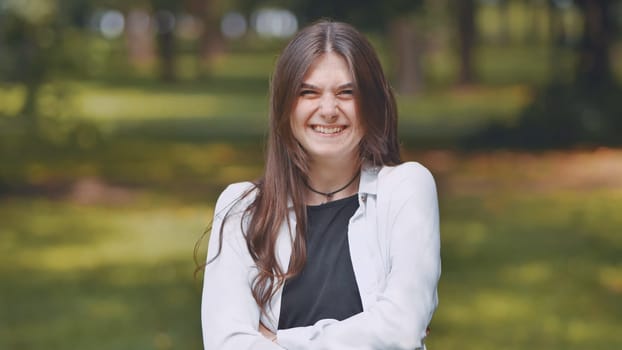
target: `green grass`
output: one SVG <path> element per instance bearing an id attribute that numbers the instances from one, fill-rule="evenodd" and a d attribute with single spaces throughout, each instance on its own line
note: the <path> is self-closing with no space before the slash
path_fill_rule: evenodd
<path id="1" fill-rule="evenodd" d="M 619 259 L 622 248 L 619 226 L 622 222 L 617 213 L 622 205 L 622 192 L 567 193 L 557 192 L 546 194 L 520 193 L 512 192 L 473 197 L 446 198 L 443 207 L 443 275 L 440 287 L 440 306 L 433 324 L 433 335 L 429 342 L 430 348 L 439 349 L 461 348 L 474 349 L 615 349 L 622 346 L 622 336 L 616 331 L 622 324 L 617 316 L 622 312 L 622 266 Z"/>
<path id="2" fill-rule="evenodd" d="M 618 213 L 622 204 L 621 188 L 569 189 L 556 185 L 555 179 L 544 176 L 553 186 L 531 191 L 524 178 L 508 175 L 506 167 L 489 167 L 487 173 L 479 170 L 476 160 L 467 156 L 452 171 L 442 170 L 443 159 L 423 156 L 437 175 L 441 197 L 443 275 L 440 284 L 440 306 L 434 318 L 428 343 L 429 349 L 616 349 L 622 346 L 621 321 L 617 316 L 622 313 L 621 219 Z M 183 181 L 196 190 L 193 184 L 210 183 L 198 195 L 188 191 L 165 191 L 157 195 L 146 188 L 126 188 L 132 196 L 118 202 L 109 193 L 89 204 L 82 204 L 72 194 L 55 200 L 38 197 L 11 197 L 0 201 L 0 279 L 2 283 L 2 312 L 0 316 L 0 349 L 198 349 L 201 345 L 199 319 L 200 291 L 193 279 L 192 247 L 210 219 L 212 203 L 224 180 L 191 172 Z M 225 179 L 248 178 L 257 174 L 259 169 L 248 168 L 240 157 L 249 149 L 233 147 L 228 151 L 231 159 Z M 531 161 L 523 166 L 528 175 L 554 166 L 546 161 Z M 465 175 L 488 185 L 475 191 L 464 180 Z M 194 149 L 196 153 L 226 151 L 225 146 Z M 500 154 L 488 161 L 508 165 L 513 162 Z"/>
<path id="3" fill-rule="evenodd" d="M 129 205 L 111 206 L 81 206 L 67 202 L 58 202 L 40 199 L 24 199 L 4 200 L 0 203 L 1 237 L 0 278 L 2 282 L 2 313 L 0 317 L 0 349 L 200 349 L 199 313 L 200 287 L 193 280 L 192 246 L 208 222 L 211 209 L 208 204 L 191 206 L 150 198 L 141 199 Z"/>

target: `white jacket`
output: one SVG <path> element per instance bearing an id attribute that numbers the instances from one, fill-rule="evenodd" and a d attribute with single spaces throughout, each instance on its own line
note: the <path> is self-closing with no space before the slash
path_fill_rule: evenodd
<path id="1" fill-rule="evenodd" d="M 440 275 L 440 245 L 438 204 L 434 179 L 427 169 L 418 163 L 408 162 L 394 167 L 364 167 L 361 172 L 359 187 L 359 207 L 349 222 L 348 239 L 354 272 L 361 296 L 363 312 L 341 321 L 327 319 L 318 321 L 314 326 L 277 330 L 282 289 L 281 287 L 271 301 L 267 316 L 261 316 L 261 322 L 277 334 L 277 344 L 268 340 L 259 333 L 260 311 L 251 293 L 251 285 L 256 270 L 241 232 L 241 225 L 248 225 L 248 219 L 241 223 L 243 210 L 253 201 L 254 193 L 238 203 L 239 196 L 253 186 L 249 182 L 230 185 L 220 196 L 216 205 L 212 231 L 208 248 L 208 261 L 218 252 L 219 233 L 226 213 L 231 209 L 223 231 L 222 251 L 216 259 L 206 266 L 202 302 L 202 323 L 205 350 L 229 350 L 272 349 L 305 350 L 309 349 L 406 350 L 424 348 L 423 339 L 437 305 L 437 285 Z M 291 252 L 292 235 L 284 222 L 277 243 L 278 262 L 286 270 Z M 295 216 L 290 209 L 291 232 L 295 232 Z"/>

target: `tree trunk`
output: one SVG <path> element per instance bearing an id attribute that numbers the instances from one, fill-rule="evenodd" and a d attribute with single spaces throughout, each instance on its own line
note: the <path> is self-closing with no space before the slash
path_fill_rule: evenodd
<path id="1" fill-rule="evenodd" d="M 423 87 L 423 75 L 422 64 L 423 48 L 421 35 L 419 34 L 415 23 L 409 18 L 402 17 L 392 20 L 390 24 L 390 31 L 392 38 L 395 62 L 395 74 L 397 90 L 401 93 L 406 94 L 412 94 L 420 91 Z"/>
<path id="2" fill-rule="evenodd" d="M 581 42 L 579 54 L 579 59 L 577 67 L 577 76 L 580 83 L 590 86 L 604 86 L 609 85 L 613 82 L 611 68 L 611 64 L 609 54 L 612 35 L 612 22 L 609 13 L 610 13 L 611 1 L 607 0 L 582 0 L 578 2 L 582 11 L 584 26 L 583 36 Z"/>
<path id="3" fill-rule="evenodd" d="M 211 65 L 215 57 L 216 57 L 224 53 L 225 49 L 225 42 L 222 36 L 217 22 L 213 20 L 207 20 L 205 22 L 203 31 L 200 38 L 199 49 L 199 59 L 201 66 L 205 68 L 206 73 L 209 73 Z"/>
<path id="4" fill-rule="evenodd" d="M 461 85 L 465 85 L 472 84 L 475 79 L 473 69 L 473 50 L 475 38 L 475 5 L 474 0 L 462 0 L 457 2 L 457 6 L 459 49 L 460 62 L 458 83 Z"/>
<path id="5" fill-rule="evenodd" d="M 510 0 L 501 0 L 498 4 L 498 14 L 500 23 L 498 37 L 498 42 L 502 45 L 508 45 L 510 41 L 510 8 L 509 4 Z"/>
<path id="6" fill-rule="evenodd" d="M 198 44 L 198 55 L 197 57 L 199 65 L 202 69 L 202 73 L 209 73 L 209 69 L 215 56 L 222 54 L 225 50 L 225 41 L 221 33 L 219 25 L 219 21 L 220 13 L 216 10 L 219 6 L 219 0 L 188 0 L 187 4 L 187 8 L 200 19 L 202 25 L 202 29 Z"/>
<path id="7" fill-rule="evenodd" d="M 40 47 L 35 37 L 30 35 L 26 35 L 23 40 L 19 48 L 18 55 L 18 67 L 19 71 L 18 75 L 21 79 L 26 89 L 24 101 L 20 110 L 19 114 L 27 124 L 35 127 L 36 125 L 39 113 L 37 103 L 39 93 L 45 71 L 45 63 L 40 61 Z"/>
<path id="8" fill-rule="evenodd" d="M 541 43 L 541 22 L 540 11 L 543 9 L 540 5 L 540 1 L 530 0 L 524 0 L 524 6 L 526 10 L 527 14 L 529 18 L 529 24 L 527 29 L 526 38 L 528 43 L 532 45 L 537 43 Z"/>
<path id="9" fill-rule="evenodd" d="M 175 65 L 176 51 L 175 29 L 176 25 L 176 16 L 181 6 L 180 2 L 165 0 L 151 0 L 151 4 L 154 12 L 155 12 L 157 49 L 159 61 L 161 78 L 165 81 L 173 81 L 177 78 Z"/>
<path id="10" fill-rule="evenodd" d="M 173 13 L 166 11 L 161 11 L 156 14 L 156 19 L 158 26 L 158 31 L 156 37 L 158 48 L 161 78 L 165 81 L 170 82 L 176 80 L 175 57 L 176 52 L 174 30 L 174 24 Z"/>
<path id="11" fill-rule="evenodd" d="M 560 82 L 564 76 L 560 63 L 561 59 L 562 59 L 561 50 L 566 44 L 568 39 L 565 26 L 560 11 L 555 5 L 552 0 L 547 0 L 547 6 L 549 29 L 550 42 L 549 61 L 549 68 L 551 76 L 551 80 L 554 82 Z"/>
<path id="12" fill-rule="evenodd" d="M 154 61 L 156 57 L 155 51 L 154 34 L 155 34 L 153 26 L 150 25 L 150 14 L 146 11 L 142 9 L 134 9 L 129 12 L 126 23 L 126 37 L 128 56 L 129 61 L 136 66 L 140 66 Z"/>

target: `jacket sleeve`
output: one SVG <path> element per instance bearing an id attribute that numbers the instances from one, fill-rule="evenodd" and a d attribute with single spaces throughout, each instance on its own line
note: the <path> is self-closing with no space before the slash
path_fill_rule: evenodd
<path id="1" fill-rule="evenodd" d="M 382 349 L 409 350 L 425 348 L 423 343 L 428 325 L 437 306 L 437 285 L 440 274 L 440 244 L 438 207 L 436 189 L 432 176 L 424 167 L 420 166 L 408 175 L 413 179 L 404 183 L 398 190 L 396 208 L 388 218 L 390 267 L 386 287 L 371 306 L 364 311 L 343 321 L 329 320 L 321 320 L 312 326 L 278 330 L 277 340 L 280 345 L 289 350 L 328 349 L 355 349 L 378 350 Z"/>
<path id="2" fill-rule="evenodd" d="M 240 228 L 241 215 L 232 212 L 238 209 L 232 209 L 230 218 L 226 221 L 223 232 L 223 240 L 220 254 L 212 261 L 208 263 L 205 269 L 201 313 L 204 350 L 277 350 L 282 348 L 267 339 L 258 331 L 260 312 L 251 292 L 250 276 L 253 271 L 252 259 L 240 250 L 246 247 L 241 245 L 242 235 Z M 208 248 L 208 262 L 218 253 L 220 230 L 223 223 L 223 218 L 243 192 L 240 185 L 231 185 L 223 192 L 217 201 Z"/>

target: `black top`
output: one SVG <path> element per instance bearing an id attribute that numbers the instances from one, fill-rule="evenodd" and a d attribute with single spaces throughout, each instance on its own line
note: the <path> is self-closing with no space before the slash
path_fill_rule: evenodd
<path id="1" fill-rule="evenodd" d="M 362 311 L 362 304 L 354 273 L 350 254 L 347 234 L 349 221 L 358 207 L 358 200 L 356 195 L 316 206 L 307 206 L 308 226 L 306 234 L 307 252 L 307 260 L 305 266 L 299 275 L 286 281 L 283 289 L 278 329 L 284 329 L 312 325 L 322 319 L 332 319 L 343 320 Z"/>

